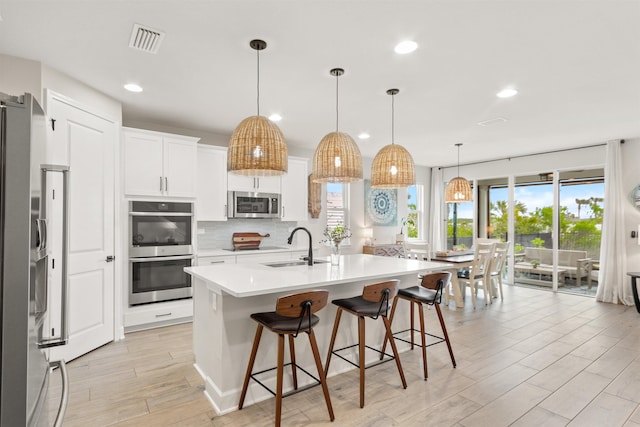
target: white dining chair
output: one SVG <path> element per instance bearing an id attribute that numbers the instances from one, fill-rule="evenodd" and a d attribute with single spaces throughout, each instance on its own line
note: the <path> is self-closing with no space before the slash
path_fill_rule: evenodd
<path id="1" fill-rule="evenodd" d="M 498 242 L 500 243 L 495 243 L 494 254 L 490 269 L 491 285 L 491 295 L 493 298 L 493 290 L 497 287 L 499 291 L 501 300 L 503 300 L 503 295 L 502 280 L 503 272 L 507 259 L 510 242 Z"/>
<path id="2" fill-rule="evenodd" d="M 490 269 L 493 258 L 495 243 L 477 243 L 475 246 L 473 263 L 469 269 L 459 272 L 457 276 L 460 283 L 470 288 L 471 292 L 473 307 L 476 308 L 476 300 L 478 287 L 481 283 L 484 294 L 485 306 L 491 302 L 489 286 L 490 288 Z"/>
<path id="3" fill-rule="evenodd" d="M 403 249 L 405 258 L 410 259 L 425 260 L 430 261 L 431 259 L 430 244 L 425 241 L 413 241 L 407 242 L 406 240 L 403 244 Z"/>

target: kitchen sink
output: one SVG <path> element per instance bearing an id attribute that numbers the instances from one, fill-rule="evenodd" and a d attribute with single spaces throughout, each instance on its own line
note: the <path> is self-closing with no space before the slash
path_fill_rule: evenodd
<path id="1" fill-rule="evenodd" d="M 308 262 L 305 260 L 291 260 L 289 261 L 285 261 L 273 262 L 262 264 L 267 266 L 276 268 L 283 267 L 290 267 L 308 265 Z M 314 260 L 312 264 L 322 264 L 330 262 L 325 260 Z"/>

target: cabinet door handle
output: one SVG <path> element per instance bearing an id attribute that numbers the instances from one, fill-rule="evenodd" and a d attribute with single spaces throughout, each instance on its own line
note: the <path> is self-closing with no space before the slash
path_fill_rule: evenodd
<path id="1" fill-rule="evenodd" d="M 160 192 L 164 191 L 163 190 L 163 178 L 162 176 L 158 177 L 160 178 Z"/>
<path id="2" fill-rule="evenodd" d="M 157 314 L 155 316 L 156 318 L 170 316 L 172 315 L 172 312 L 167 312 L 169 313 Z"/>
<path id="3" fill-rule="evenodd" d="M 226 262 L 222 260 L 217 260 L 219 261 L 211 261 L 208 263 L 213 264 L 218 264 Z"/>
<path id="4" fill-rule="evenodd" d="M 282 218 L 285 218 L 286 217 L 285 210 L 285 206 L 282 206 Z"/>
<path id="5" fill-rule="evenodd" d="M 224 205 L 224 217 L 226 218 L 228 215 L 228 209 L 227 205 Z"/>
<path id="6" fill-rule="evenodd" d="M 166 177 L 164 178 L 165 182 L 165 192 L 168 192 L 168 178 Z"/>

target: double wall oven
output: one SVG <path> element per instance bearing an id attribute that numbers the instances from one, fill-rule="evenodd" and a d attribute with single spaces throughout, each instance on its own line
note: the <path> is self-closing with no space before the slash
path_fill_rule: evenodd
<path id="1" fill-rule="evenodd" d="M 194 259 L 192 240 L 193 230 L 193 203 L 183 202 L 129 201 L 129 305 L 134 305 L 187 298 L 192 296 L 191 277 L 182 270 L 193 265 Z"/>

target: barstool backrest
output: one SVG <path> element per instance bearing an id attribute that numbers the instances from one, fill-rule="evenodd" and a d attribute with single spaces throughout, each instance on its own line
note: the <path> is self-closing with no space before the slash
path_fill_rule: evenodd
<path id="1" fill-rule="evenodd" d="M 364 287 L 362 297 L 365 301 L 374 302 L 381 302 L 387 293 L 388 302 L 395 297 L 397 293 L 398 289 L 399 280 L 391 280 L 383 282 L 367 285 Z M 388 293 L 384 292 L 388 290 Z"/>
<path id="2" fill-rule="evenodd" d="M 286 317 L 296 318 L 301 317 L 306 314 L 314 313 L 320 310 L 326 306 L 329 292 L 326 290 L 314 290 L 288 295 L 278 298 L 276 305 L 276 314 Z M 311 311 L 306 311 L 308 306 Z"/>
<path id="3" fill-rule="evenodd" d="M 433 272 L 423 276 L 421 282 L 421 286 L 428 289 L 435 290 L 436 292 L 433 302 L 440 303 L 441 297 L 443 290 L 447 285 L 451 278 L 451 272 Z"/>

